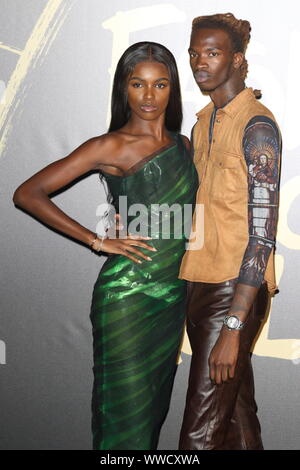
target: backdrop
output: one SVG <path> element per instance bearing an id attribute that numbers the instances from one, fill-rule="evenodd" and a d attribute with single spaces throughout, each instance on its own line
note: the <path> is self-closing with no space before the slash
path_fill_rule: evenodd
<path id="1" fill-rule="evenodd" d="M 200 93 L 191 75 L 187 54 L 191 22 L 195 16 L 231 11 L 239 18 L 248 19 L 252 26 L 252 38 L 248 51 L 249 73 L 247 84 L 262 90 L 264 104 L 272 109 L 282 130 L 284 147 L 281 187 L 281 202 L 276 261 L 280 292 L 274 299 L 270 313 L 254 349 L 253 363 L 256 380 L 256 396 L 266 449 L 298 449 L 300 440 L 299 401 L 300 325 L 298 291 L 298 277 L 300 258 L 299 175 L 300 137 L 297 115 L 300 105 L 299 85 L 300 55 L 299 1 L 252 0 L 244 3 L 237 0 L 171 0 L 167 2 L 154 0 L 0 0 L 0 145 L 1 203 L 1 325 L 0 338 L 1 420 L 0 445 L 2 449 L 91 449 L 92 336 L 89 315 L 93 285 L 104 260 L 84 246 L 58 234 L 20 209 L 16 209 L 12 201 L 13 192 L 19 184 L 49 163 L 65 156 L 87 139 L 106 132 L 113 71 L 117 60 L 127 46 L 140 40 L 151 40 L 162 43 L 172 50 L 178 62 L 184 103 L 184 133 L 189 136 L 196 112 L 208 101 Z M 56 196 L 52 200 L 73 218 L 92 230 L 96 230 L 99 219 L 97 208 L 106 199 L 98 174 L 92 173 Z M 176 449 L 185 399 L 190 358 L 189 344 L 185 338 L 174 387 L 170 411 L 160 436 L 159 449 Z"/>

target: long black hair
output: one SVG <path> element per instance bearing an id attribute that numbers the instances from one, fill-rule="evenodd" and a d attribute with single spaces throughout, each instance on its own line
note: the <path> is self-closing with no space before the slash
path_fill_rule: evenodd
<path id="1" fill-rule="evenodd" d="M 170 95 L 165 117 L 165 125 L 168 130 L 177 132 L 180 131 L 182 120 L 182 110 L 180 84 L 176 62 L 172 53 L 164 46 L 158 43 L 152 42 L 139 42 L 130 46 L 123 54 L 118 62 L 114 77 L 111 105 L 111 120 L 109 128 L 109 132 L 117 130 L 124 126 L 129 120 L 131 113 L 127 97 L 127 89 L 128 79 L 134 68 L 138 63 L 151 61 L 163 63 L 167 68 L 170 76 Z"/>

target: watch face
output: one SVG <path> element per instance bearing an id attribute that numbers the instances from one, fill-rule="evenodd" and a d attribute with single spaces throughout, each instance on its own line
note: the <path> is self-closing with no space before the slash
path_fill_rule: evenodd
<path id="1" fill-rule="evenodd" d="M 227 321 L 227 325 L 229 328 L 233 328 L 233 329 L 238 327 L 239 322 L 238 318 L 234 316 L 230 316 Z"/>

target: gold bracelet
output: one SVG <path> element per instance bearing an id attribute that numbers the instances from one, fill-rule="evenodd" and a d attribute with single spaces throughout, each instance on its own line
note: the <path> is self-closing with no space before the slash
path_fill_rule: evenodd
<path id="1" fill-rule="evenodd" d="M 101 238 L 101 242 L 99 248 L 100 249 L 96 251 L 101 251 L 102 246 L 105 238 L 106 238 L 106 235 L 102 235 Z"/>
<path id="2" fill-rule="evenodd" d="M 102 237 L 101 235 L 101 242 L 98 249 L 95 249 L 95 251 L 99 252 L 99 250 L 100 252 L 104 241 L 104 239 L 108 238 L 107 235 L 103 235 Z M 99 239 L 98 234 L 95 239 L 92 242 L 90 246 L 92 250 L 94 249 L 93 246 L 96 240 Z"/>
<path id="3" fill-rule="evenodd" d="M 93 249 L 93 246 L 95 242 L 98 238 L 98 236 L 99 235 L 95 234 L 95 237 L 89 246 L 90 246 L 91 249 Z"/>

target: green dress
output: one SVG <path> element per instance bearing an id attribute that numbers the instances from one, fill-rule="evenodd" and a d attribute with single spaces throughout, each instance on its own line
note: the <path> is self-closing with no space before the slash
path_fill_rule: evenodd
<path id="1" fill-rule="evenodd" d="M 168 411 L 185 316 L 186 282 L 177 278 L 191 223 L 190 217 L 178 219 L 174 236 L 174 219 L 182 210 L 185 204 L 193 206 L 198 185 L 198 177 L 191 157 L 184 144 L 183 139 L 179 134 L 170 133 L 173 139 L 172 143 L 143 159 L 123 176 L 104 174 L 118 213 L 118 196 L 127 196 L 127 205 L 140 203 L 147 207 L 149 216 L 157 215 L 157 204 L 177 204 L 169 214 L 152 224 L 152 240 L 145 242 L 157 248 L 157 252 L 141 250 L 153 259 L 137 264 L 123 255 L 110 255 L 102 267 L 94 285 L 90 316 L 93 329 L 94 381 L 92 397 L 92 429 L 94 450 L 156 450 L 161 426 Z M 168 223 L 162 224 L 169 221 L 172 235 L 168 236 Z M 137 216 L 128 216 L 128 223 Z M 178 237 L 178 223 L 182 232 Z M 144 218 L 143 229 L 148 221 Z"/>

